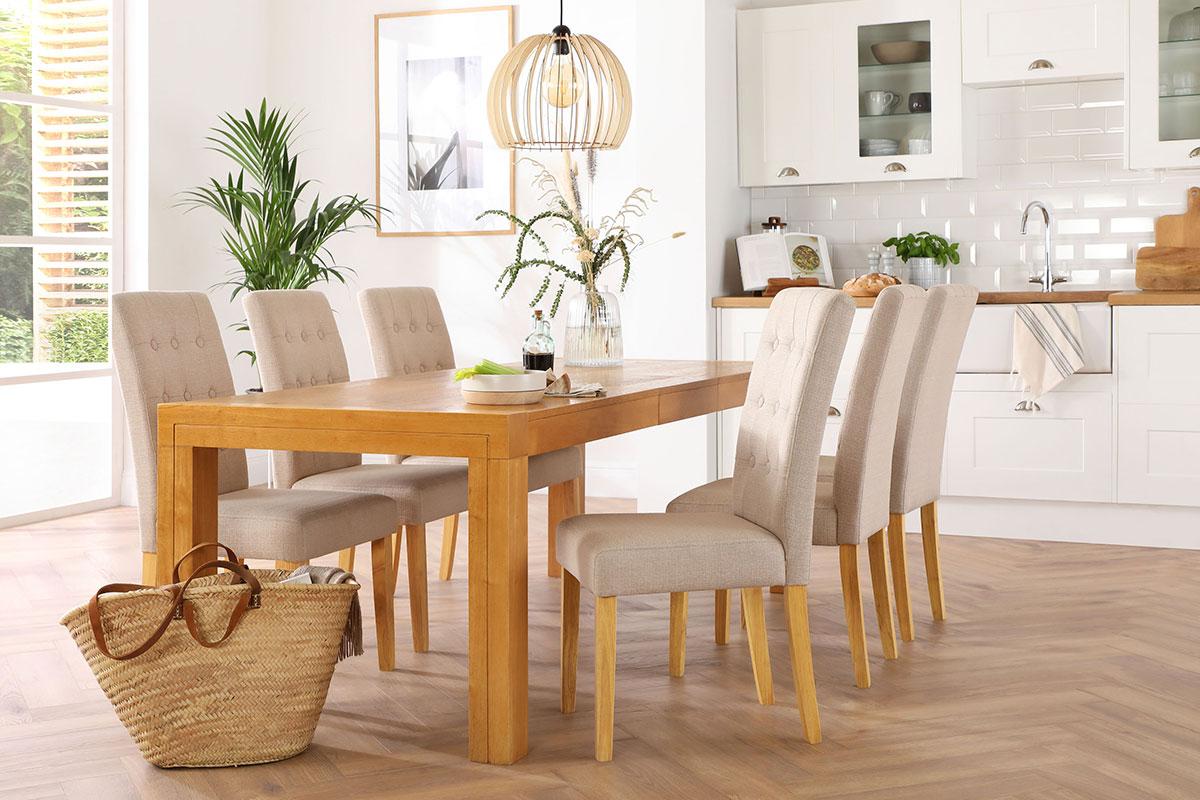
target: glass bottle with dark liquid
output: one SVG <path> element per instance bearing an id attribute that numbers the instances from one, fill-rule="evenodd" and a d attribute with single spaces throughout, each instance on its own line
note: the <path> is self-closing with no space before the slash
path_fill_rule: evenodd
<path id="1" fill-rule="evenodd" d="M 546 371 L 553 368 L 554 362 L 554 341 L 551 335 L 549 322 L 543 318 L 543 311 L 539 309 L 534 311 L 532 332 L 525 340 L 523 347 L 523 365 L 526 370 Z"/>

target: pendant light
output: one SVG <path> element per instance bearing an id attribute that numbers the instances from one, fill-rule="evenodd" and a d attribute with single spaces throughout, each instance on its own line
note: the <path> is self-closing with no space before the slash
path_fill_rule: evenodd
<path id="1" fill-rule="evenodd" d="M 596 38 L 572 33 L 563 22 L 563 6 L 560 0 L 560 24 L 549 34 L 539 34 L 524 39 L 504 56 L 492 77 L 488 94 L 488 116 L 493 138 L 505 149 L 559 150 L 615 149 L 620 146 L 628 130 L 632 112 L 631 89 L 625 70 L 613 52 Z"/>

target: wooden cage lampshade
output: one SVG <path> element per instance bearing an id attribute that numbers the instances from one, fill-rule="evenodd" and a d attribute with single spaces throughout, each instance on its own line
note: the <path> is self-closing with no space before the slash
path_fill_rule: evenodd
<path id="1" fill-rule="evenodd" d="M 561 21 L 560 3 L 560 24 L 551 33 L 531 36 L 520 42 L 502 59 L 491 80 L 488 95 L 488 117 L 493 137 L 500 146 L 508 149 L 563 150 L 615 149 L 620 146 L 628 130 L 632 113 L 632 97 L 628 77 L 621 63 L 609 48 L 593 36 L 573 34 Z"/>

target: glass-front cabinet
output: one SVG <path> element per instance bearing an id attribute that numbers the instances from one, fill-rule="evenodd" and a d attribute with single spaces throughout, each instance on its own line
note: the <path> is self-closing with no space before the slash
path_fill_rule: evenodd
<path id="1" fill-rule="evenodd" d="M 962 85 L 960 6 L 958 0 L 871 0 L 867 2 L 842 2 L 742 11 L 738 16 L 738 94 L 740 174 L 742 186 L 755 186 L 970 177 L 974 170 L 974 110 L 967 107 L 974 91 Z"/>
<path id="2" fill-rule="evenodd" d="M 1200 9 L 1196 0 L 1139 0 L 1130 6 L 1130 42 L 1127 93 L 1127 118 L 1139 123 L 1127 126 L 1127 165 L 1134 169 L 1182 167 L 1200 168 Z"/>
<path id="3" fill-rule="evenodd" d="M 904 2 L 850 3 L 840 21 L 837 40 L 849 46 L 840 47 L 835 73 L 837 89 L 835 103 L 839 127 L 837 162 L 848 166 L 845 180 L 864 181 L 967 177 L 974 170 L 974 113 L 964 107 L 972 93 L 962 85 L 960 6 L 955 0 L 908 0 Z"/>

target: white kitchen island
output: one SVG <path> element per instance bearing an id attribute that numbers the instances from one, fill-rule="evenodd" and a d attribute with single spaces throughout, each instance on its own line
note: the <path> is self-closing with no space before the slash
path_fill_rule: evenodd
<path id="1" fill-rule="evenodd" d="M 955 534 L 1171 547 L 1200 548 L 1200 293 L 1066 292 L 1049 297 L 1018 293 L 983 293 L 965 344 L 949 412 L 939 512 L 943 530 Z M 1014 302 L 1075 302 L 1080 314 L 1085 354 L 1084 370 L 1041 399 L 1035 411 L 1018 408 L 1022 396 L 1011 373 L 1011 336 Z M 753 360 L 769 298 L 715 298 L 717 358 Z M 857 311 L 826 425 L 823 453 L 834 455 L 858 351 L 870 319 L 870 301 L 863 301 Z M 740 411 L 722 412 L 711 447 L 719 477 L 730 476 Z M 919 521 L 914 513 L 908 529 L 918 530 Z"/>

